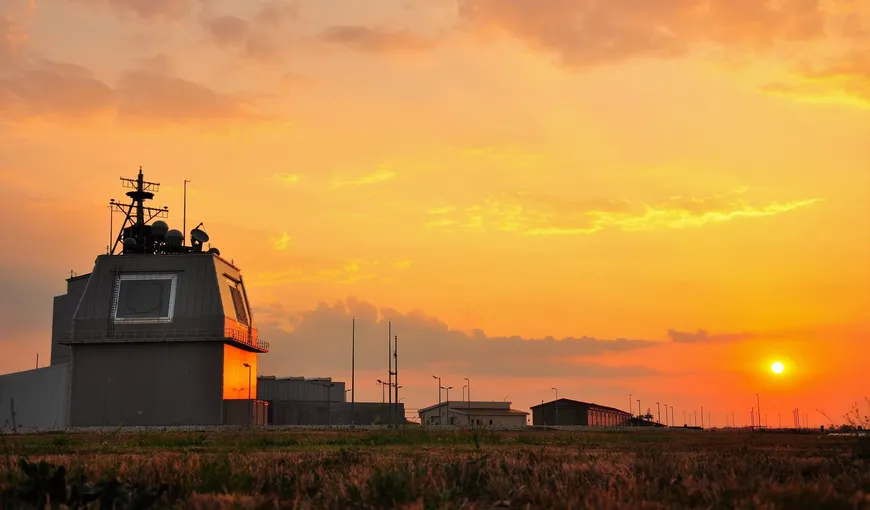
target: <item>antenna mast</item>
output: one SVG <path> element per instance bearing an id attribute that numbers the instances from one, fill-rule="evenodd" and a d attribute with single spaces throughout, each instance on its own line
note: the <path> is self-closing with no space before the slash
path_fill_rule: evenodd
<path id="1" fill-rule="evenodd" d="M 184 189 L 183 194 L 183 228 L 182 232 L 186 234 L 187 230 L 186 229 L 186 215 L 187 193 L 187 184 L 192 181 L 185 179 L 183 189 Z M 182 242 L 182 246 L 187 245 L 183 237 Z"/>
<path id="2" fill-rule="evenodd" d="M 112 199 L 109 204 L 110 210 L 125 213 L 125 218 L 110 249 L 110 255 L 114 255 L 118 244 L 122 242 L 125 236 L 135 239 L 140 249 L 145 248 L 145 225 L 156 217 L 168 218 L 168 207 L 158 208 L 149 207 L 144 205 L 145 200 L 150 200 L 154 198 L 154 192 L 159 191 L 159 183 L 145 181 L 142 170 L 140 165 L 138 176 L 134 179 L 121 177 L 122 186 L 126 188 L 132 188 L 125 194 L 132 199 L 130 204 L 122 204 Z M 148 218 L 144 217 L 148 213 Z"/>

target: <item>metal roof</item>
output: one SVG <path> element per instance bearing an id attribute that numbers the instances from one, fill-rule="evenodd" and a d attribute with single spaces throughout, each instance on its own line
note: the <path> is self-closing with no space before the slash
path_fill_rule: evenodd
<path id="1" fill-rule="evenodd" d="M 532 406 L 531 409 L 541 408 L 540 407 L 552 405 L 559 402 L 585 406 L 599 410 L 606 410 L 628 415 L 630 412 L 608 406 L 593 403 L 574 400 L 572 399 L 560 398 L 560 399 Z"/>

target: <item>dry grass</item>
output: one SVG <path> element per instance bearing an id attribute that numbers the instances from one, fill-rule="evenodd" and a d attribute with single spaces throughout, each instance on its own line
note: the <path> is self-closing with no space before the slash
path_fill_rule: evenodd
<path id="1" fill-rule="evenodd" d="M 67 434 L 5 437 L 6 460 L 0 467 L 0 508 L 34 508 L 50 494 L 69 503 L 93 498 L 115 508 L 175 507 L 180 508 L 553 508 L 659 508 L 870 509 L 870 460 L 856 456 L 848 439 L 813 434 L 723 433 L 680 431 L 604 433 L 530 432 L 470 434 L 466 432 L 385 431 L 377 432 L 258 432 L 240 433 Z M 45 462 L 43 474 L 38 473 L 40 460 Z M 59 475 L 50 467 L 63 466 Z"/>

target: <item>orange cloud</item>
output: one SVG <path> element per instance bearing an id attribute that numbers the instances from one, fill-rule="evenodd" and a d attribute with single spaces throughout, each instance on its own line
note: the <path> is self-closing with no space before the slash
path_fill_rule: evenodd
<path id="1" fill-rule="evenodd" d="M 426 370 L 447 367 L 457 370 L 472 366 L 476 376 L 525 378 L 532 377 L 575 377 L 579 374 L 586 378 L 599 379 L 659 375 L 659 370 L 644 366 L 613 367 L 580 360 L 601 357 L 609 353 L 624 353 L 642 350 L 662 343 L 653 340 L 624 338 L 604 339 L 585 336 L 558 339 L 551 337 L 532 339 L 515 336 L 502 337 L 490 336 L 480 329 L 469 333 L 451 329 L 446 323 L 419 310 L 403 313 L 390 308 L 380 308 L 352 297 L 332 304 L 322 303 L 312 310 L 291 311 L 276 303 L 261 307 L 257 317 L 260 327 L 270 339 L 272 350 L 262 363 L 271 365 L 270 369 L 285 372 L 290 368 L 279 367 L 281 359 L 293 359 L 293 365 L 311 371 L 335 370 L 335 361 L 347 353 L 351 318 L 356 320 L 357 370 L 380 369 L 383 361 L 382 350 L 371 347 L 379 344 L 386 332 L 386 321 L 391 319 L 393 332 L 399 336 L 401 364 L 408 371 Z"/>
<path id="2" fill-rule="evenodd" d="M 580 68 L 639 57 L 672 57 L 687 54 L 698 43 L 710 42 L 736 49 L 756 51 L 766 49 L 781 41 L 803 41 L 823 36 L 826 18 L 818 0 L 800 0 L 785 2 L 768 2 L 756 0 L 682 0 L 656 2 L 645 0 L 612 0 L 597 2 L 583 2 L 572 0 L 548 0 L 545 7 L 539 0 L 460 0 L 460 13 L 467 29 L 484 33 L 509 33 L 535 48 L 556 54 L 567 65 Z"/>
<path id="3" fill-rule="evenodd" d="M 347 46 L 360 51 L 374 53 L 413 53 L 432 49 L 435 45 L 434 41 L 406 31 L 396 30 L 388 30 L 381 28 L 371 28 L 362 26 L 344 25 L 330 27 L 323 31 L 320 37 L 323 41 Z"/>
<path id="4" fill-rule="evenodd" d="M 772 202 L 765 205 L 753 205 L 741 199 L 720 197 L 698 198 L 675 197 L 653 204 L 626 200 L 584 201 L 573 202 L 549 197 L 538 197 L 522 194 L 504 196 L 502 200 L 488 200 L 481 204 L 471 206 L 449 217 L 449 209 L 433 210 L 430 214 L 436 213 L 439 218 L 429 222 L 426 226 L 469 231 L 503 231 L 542 236 L 593 234 L 608 228 L 612 228 L 628 232 L 667 228 L 687 228 L 728 221 L 743 217 L 759 217 L 776 215 L 816 203 L 820 199 L 807 199 L 784 203 Z"/>
<path id="5" fill-rule="evenodd" d="M 72 1 L 92 4 L 92 5 L 110 8 L 123 15 L 151 21 L 162 20 L 174 20 L 187 16 L 190 12 L 192 2 L 189 0 L 72 0 Z"/>
<path id="6" fill-rule="evenodd" d="M 710 335 L 707 330 L 702 329 L 693 333 L 677 331 L 673 329 L 668 329 L 668 335 L 671 340 L 676 343 L 699 343 L 722 342 L 728 342 L 746 340 L 754 338 L 754 335 L 748 333 L 736 334 L 726 334 Z"/>
<path id="7" fill-rule="evenodd" d="M 818 66 L 804 66 L 797 71 L 794 79 L 766 84 L 762 87 L 763 91 L 773 94 L 787 96 L 805 102 L 850 104 L 870 108 L 870 62 L 865 53 L 861 54 L 857 53 L 830 60 Z"/>
<path id="8" fill-rule="evenodd" d="M 240 56 L 266 63 L 281 63 L 287 55 L 286 47 L 287 23 L 298 19 L 298 10 L 295 5 L 276 2 L 265 2 L 249 21 L 234 15 L 211 15 L 203 13 L 200 17 L 200 22 L 213 41 L 220 47 L 237 49 Z"/>

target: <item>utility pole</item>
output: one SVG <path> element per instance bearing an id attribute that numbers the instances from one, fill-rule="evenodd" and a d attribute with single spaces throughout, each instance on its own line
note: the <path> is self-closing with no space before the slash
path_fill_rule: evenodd
<path id="1" fill-rule="evenodd" d="M 355 423 L 355 318 L 352 318 L 352 378 L 351 385 L 352 383 L 351 394 L 351 424 L 354 425 Z"/>
<path id="2" fill-rule="evenodd" d="M 657 406 L 657 413 L 658 417 L 657 418 L 658 424 L 661 424 L 661 407 L 659 402 L 656 402 Z"/>
<path id="3" fill-rule="evenodd" d="M 703 406 L 701 406 L 701 427 L 703 430 L 704 426 L 704 419 Z"/>
<path id="4" fill-rule="evenodd" d="M 760 398 L 758 393 L 756 393 L 757 401 L 758 416 L 759 426 L 761 421 L 760 419 L 762 415 L 760 409 Z"/>
<path id="5" fill-rule="evenodd" d="M 632 395 L 630 392 L 629 397 L 629 414 L 632 419 L 633 417 L 633 404 Z M 629 422 L 629 426 L 631 424 L 630 420 Z"/>
<path id="6" fill-rule="evenodd" d="M 388 324 L 388 385 L 387 387 L 388 403 L 389 422 L 392 422 L 393 418 L 392 413 L 392 391 L 393 377 L 392 354 L 392 344 L 391 321 L 389 321 Z"/>
<path id="7" fill-rule="evenodd" d="M 404 422 L 404 415 L 400 416 L 399 395 L 398 372 L 398 364 L 397 353 L 398 339 L 397 334 L 394 338 L 394 362 L 395 384 L 395 401 L 396 409 L 395 413 L 396 417 L 396 423 L 397 427 L 399 424 Z"/>
<path id="8" fill-rule="evenodd" d="M 434 375 L 431 376 L 438 381 L 438 402 L 439 416 L 438 425 L 442 424 L 441 395 L 441 378 Z"/>
<path id="9" fill-rule="evenodd" d="M 471 415 L 471 411 L 470 384 L 470 379 L 467 377 L 465 377 L 467 389 L 467 404 L 468 422 L 470 428 L 472 426 L 473 422 Z"/>
<path id="10" fill-rule="evenodd" d="M 672 405 L 670 406 L 671 412 L 671 421 L 673 427 L 675 425 L 675 421 L 673 415 L 674 409 Z"/>
<path id="11" fill-rule="evenodd" d="M 556 422 L 556 426 L 560 426 L 559 415 L 559 410 L 558 393 L 558 389 L 554 387 L 550 388 L 555 391 L 555 400 L 554 404 L 555 406 Z"/>

